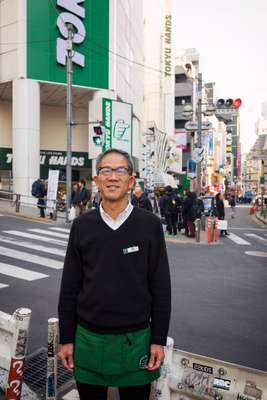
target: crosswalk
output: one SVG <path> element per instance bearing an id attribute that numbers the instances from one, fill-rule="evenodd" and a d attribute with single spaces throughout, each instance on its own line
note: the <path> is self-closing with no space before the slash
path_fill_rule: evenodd
<path id="1" fill-rule="evenodd" d="M 62 270 L 70 229 L 58 227 L 49 227 L 46 229 L 27 229 L 26 231 L 18 230 L 5 230 L 0 233 L 0 290 L 7 288 L 13 284 L 14 280 L 10 279 L 11 278 L 30 282 L 42 279 L 48 278 L 51 270 Z"/>
<path id="2" fill-rule="evenodd" d="M 228 239 L 238 245 L 249 246 L 253 245 L 254 244 L 260 244 L 267 245 L 267 235 L 266 231 L 262 229 L 256 233 L 247 232 L 243 233 L 244 237 L 243 238 L 239 232 L 238 236 L 235 232 L 234 234 L 231 230 L 229 237 L 228 235 L 227 238 Z"/>

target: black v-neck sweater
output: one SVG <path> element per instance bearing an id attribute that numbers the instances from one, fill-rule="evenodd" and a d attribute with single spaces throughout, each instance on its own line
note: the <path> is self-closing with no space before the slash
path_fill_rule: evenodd
<path id="1" fill-rule="evenodd" d="M 165 345 L 169 326 L 171 304 L 169 268 L 163 231 L 160 220 L 150 212 L 135 207 L 128 218 L 115 232 L 102 220 L 99 211 L 93 210 L 77 218 L 72 225 L 64 266 L 59 301 L 59 311 L 60 343 L 73 343 L 77 323 L 90 330 L 99 333 L 125 333 L 151 326 L 151 343 Z"/>

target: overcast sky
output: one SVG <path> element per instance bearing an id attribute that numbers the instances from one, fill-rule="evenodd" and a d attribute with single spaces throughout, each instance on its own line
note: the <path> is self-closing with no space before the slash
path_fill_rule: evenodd
<path id="1" fill-rule="evenodd" d="M 241 98 L 243 103 L 241 110 L 241 133 L 242 153 L 249 150 L 255 139 L 255 122 L 260 115 L 262 102 L 267 102 L 267 0 L 173 0 L 174 8 L 174 54 L 176 54 L 179 48 L 197 48 L 200 54 L 200 70 L 203 74 L 203 81 L 208 82 L 216 82 L 215 91 L 217 97 L 228 98 Z"/>

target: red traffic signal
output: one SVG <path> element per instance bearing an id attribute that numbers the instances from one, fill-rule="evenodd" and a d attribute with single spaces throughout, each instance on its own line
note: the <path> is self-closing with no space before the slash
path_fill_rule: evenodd
<path id="1" fill-rule="evenodd" d="M 103 134 L 102 127 L 100 126 L 94 126 L 93 129 L 94 129 L 94 133 L 97 135 L 102 135 Z"/>
<path id="2" fill-rule="evenodd" d="M 234 107 L 239 108 L 242 104 L 242 100 L 239 98 L 238 98 L 234 100 L 233 103 Z"/>

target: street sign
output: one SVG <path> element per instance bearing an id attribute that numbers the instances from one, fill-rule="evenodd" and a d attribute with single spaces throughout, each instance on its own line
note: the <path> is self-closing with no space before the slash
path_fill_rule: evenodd
<path id="1" fill-rule="evenodd" d="M 195 148 L 193 151 L 192 156 L 192 160 L 196 163 L 198 163 L 202 161 L 204 157 L 204 148 L 202 147 L 198 148 Z"/>
<path id="2" fill-rule="evenodd" d="M 185 126 L 184 126 L 187 131 L 196 131 L 198 128 L 198 124 L 195 122 L 189 121 L 187 122 L 186 122 Z"/>
<path id="3" fill-rule="evenodd" d="M 189 121 L 187 122 L 186 122 L 185 126 L 184 126 L 187 131 L 197 131 L 198 129 L 198 124 L 195 122 Z M 212 127 L 212 123 L 208 121 L 203 121 L 201 127 L 201 131 L 206 130 L 210 130 Z"/>

